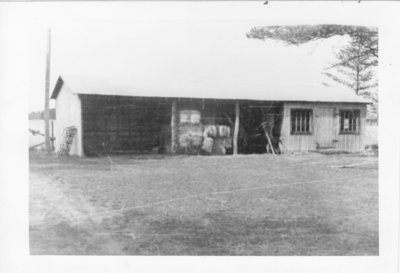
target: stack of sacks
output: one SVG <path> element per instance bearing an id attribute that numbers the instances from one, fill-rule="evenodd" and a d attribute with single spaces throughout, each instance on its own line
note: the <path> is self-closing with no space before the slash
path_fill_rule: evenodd
<path id="1" fill-rule="evenodd" d="M 204 127 L 204 131 L 203 135 L 204 139 L 202 147 L 202 150 L 208 153 L 225 154 L 227 148 L 231 148 L 232 146 L 231 129 L 228 125 L 208 125 Z"/>
<path id="2" fill-rule="evenodd" d="M 181 134 L 179 137 L 179 144 L 181 148 L 185 148 L 186 149 L 190 147 L 191 139 L 190 135 L 188 134 Z"/>
<path id="3" fill-rule="evenodd" d="M 191 143 L 192 147 L 196 147 L 197 148 L 201 146 L 203 140 L 203 136 L 198 134 L 194 134 L 190 136 L 191 138 Z"/>
<path id="4" fill-rule="evenodd" d="M 189 124 L 181 124 L 179 128 L 179 143 L 182 148 L 189 149 L 195 149 L 200 148 L 201 145 L 203 140 L 203 129 L 201 124 L 193 124 L 187 123 Z"/>
<path id="5" fill-rule="evenodd" d="M 226 138 L 224 140 L 224 144 L 225 148 L 229 149 L 232 148 L 232 143 L 233 141 L 231 137 Z"/>
<path id="6" fill-rule="evenodd" d="M 205 138 L 204 139 L 203 144 L 201 148 L 201 149 L 207 153 L 211 154 L 213 150 L 214 140 L 213 138 L 207 137 Z"/>
<path id="7" fill-rule="evenodd" d="M 225 125 L 222 125 L 218 126 L 218 136 L 221 138 L 226 138 L 230 137 L 230 127 Z"/>
<path id="8" fill-rule="evenodd" d="M 225 141 L 225 139 L 223 138 L 216 138 L 214 142 L 214 144 L 212 153 L 216 155 L 222 155 L 226 154 Z"/>
<path id="9" fill-rule="evenodd" d="M 184 110 L 180 111 L 180 124 L 200 124 L 201 118 L 201 116 L 200 111 L 194 110 Z"/>
<path id="10" fill-rule="evenodd" d="M 201 115 L 199 111 L 193 110 L 191 112 L 190 123 L 193 124 L 200 124 L 201 120 Z"/>
<path id="11" fill-rule="evenodd" d="M 208 137 L 212 138 L 215 138 L 217 135 L 217 127 L 214 125 L 208 125 L 206 126 L 205 126 L 203 135 L 205 139 L 206 138 Z"/>

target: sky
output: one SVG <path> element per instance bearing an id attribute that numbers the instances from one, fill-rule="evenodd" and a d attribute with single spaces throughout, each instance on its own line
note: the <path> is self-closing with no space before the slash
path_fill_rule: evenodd
<path id="1" fill-rule="evenodd" d="M 112 81 L 123 79 L 146 81 L 189 81 L 228 82 L 234 80 L 243 84 L 250 83 L 264 84 L 267 88 L 278 88 L 283 84 L 319 84 L 328 79 L 321 74 L 322 70 L 335 61 L 334 52 L 346 43 L 347 37 L 337 37 L 300 46 L 289 46 L 277 41 L 263 41 L 247 38 L 246 34 L 252 27 L 270 25 L 328 23 L 350 23 L 348 14 L 352 12 L 351 8 L 333 10 L 327 5 L 314 17 L 291 16 L 297 8 L 275 3 L 269 6 L 262 5 L 258 2 L 232 2 L 228 3 L 214 2 L 168 2 L 68 3 L 60 3 L 56 5 L 51 3 L 33 3 L 29 26 L 29 54 L 30 74 L 29 111 L 42 110 L 44 106 L 46 42 L 47 29 L 51 28 L 52 35 L 51 56 L 51 91 L 59 74 L 105 78 Z M 369 14 L 364 12 L 363 16 L 367 19 Z"/>

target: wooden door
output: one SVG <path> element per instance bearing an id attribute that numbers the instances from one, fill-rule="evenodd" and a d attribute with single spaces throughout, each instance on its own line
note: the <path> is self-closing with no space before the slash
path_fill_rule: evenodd
<path id="1" fill-rule="evenodd" d="M 334 108 L 322 107 L 316 109 L 315 121 L 315 125 L 316 143 L 317 148 L 327 148 L 334 147 L 335 131 L 335 125 Z"/>

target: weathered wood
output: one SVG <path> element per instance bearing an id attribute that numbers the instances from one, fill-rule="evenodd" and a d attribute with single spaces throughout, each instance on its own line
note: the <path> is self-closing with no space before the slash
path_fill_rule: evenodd
<path id="1" fill-rule="evenodd" d="M 240 110 L 239 103 L 237 100 L 235 103 L 235 119 L 234 130 L 233 147 L 233 154 L 238 154 L 238 140 L 240 121 L 239 122 Z"/>
<path id="2" fill-rule="evenodd" d="M 284 116 L 281 133 L 284 145 L 288 151 L 315 151 L 318 143 L 322 147 L 329 147 L 333 146 L 335 151 L 360 152 L 364 150 L 364 133 L 366 114 L 366 105 L 353 103 L 328 103 L 286 102 L 284 105 Z M 360 134 L 340 134 L 340 117 L 338 116 L 341 110 L 351 110 L 356 109 L 360 110 L 359 126 L 360 130 Z M 291 131 L 292 126 L 295 126 L 295 120 L 291 116 L 291 109 L 312 109 L 314 113 L 310 116 L 309 125 L 311 132 L 308 134 L 292 134 Z"/>
<path id="3" fill-rule="evenodd" d="M 55 149 L 54 142 L 55 139 L 54 134 L 54 121 L 52 121 L 51 124 L 51 132 L 50 136 L 51 144 L 51 150 L 54 150 Z"/>
<path id="4" fill-rule="evenodd" d="M 170 147 L 170 129 L 165 130 L 164 127 L 170 128 L 170 116 L 171 106 L 162 99 L 149 98 L 145 99 L 140 99 L 129 97 L 120 98 L 111 96 L 89 95 L 82 95 L 82 122 L 83 146 L 85 155 L 90 156 L 104 154 L 104 144 L 109 154 L 133 153 L 152 153 L 156 151 L 165 151 L 167 147 Z"/>
<path id="5" fill-rule="evenodd" d="M 45 90 L 45 96 L 44 113 L 45 133 L 45 146 L 47 153 L 51 152 L 50 134 L 49 125 L 49 95 L 50 75 L 50 64 L 51 44 L 51 31 L 49 28 L 48 33 L 48 42 L 47 46 L 46 63 L 46 69 Z"/>
<path id="6" fill-rule="evenodd" d="M 234 121 L 233 123 L 232 119 L 228 116 L 229 115 L 224 112 L 221 113 L 224 115 L 231 125 L 234 125 Z"/>
<path id="7" fill-rule="evenodd" d="M 269 144 L 271 148 L 273 154 L 275 155 L 276 153 L 274 149 L 273 145 L 268 132 L 265 130 L 264 131 L 266 136 Z"/>
<path id="8" fill-rule="evenodd" d="M 374 164 L 378 164 L 378 161 L 377 160 L 373 160 L 375 161 L 361 163 L 353 164 L 345 165 L 333 166 L 331 167 L 344 168 L 349 168 L 359 166 L 369 165 Z"/>
<path id="9" fill-rule="evenodd" d="M 177 126 L 177 104 L 176 100 L 173 100 L 171 106 L 171 152 L 176 154 L 178 145 L 177 140 L 178 131 Z"/>

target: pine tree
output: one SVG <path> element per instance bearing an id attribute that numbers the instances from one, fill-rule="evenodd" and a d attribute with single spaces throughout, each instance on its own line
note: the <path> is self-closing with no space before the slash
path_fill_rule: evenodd
<path id="1" fill-rule="evenodd" d="M 377 28 L 360 26 L 338 25 L 299 25 L 297 26 L 269 26 L 252 28 L 246 35 L 249 38 L 264 40 L 269 39 L 282 41 L 288 45 L 298 45 L 317 40 L 327 39 L 334 36 L 342 36 L 346 35 L 350 37 L 350 41 L 348 45 L 341 49 L 336 55 L 338 61 L 323 72 L 326 76 L 333 80 L 349 87 L 354 90 L 357 95 L 361 95 L 371 100 L 374 103 L 368 107 L 368 119 L 377 120 L 378 98 L 377 92 L 378 82 L 373 68 L 378 65 L 378 33 Z"/>
<path id="2" fill-rule="evenodd" d="M 367 91 L 377 87 L 377 82 L 375 78 L 374 67 L 376 68 L 378 61 L 376 56 L 369 54 L 362 54 L 368 50 L 366 47 L 370 45 L 371 36 L 362 32 L 360 32 L 353 36 L 349 44 L 340 50 L 336 55 L 338 62 L 326 69 L 331 72 L 324 72 L 323 74 L 335 81 L 347 86 L 354 90 L 357 95 L 370 95 Z"/>

